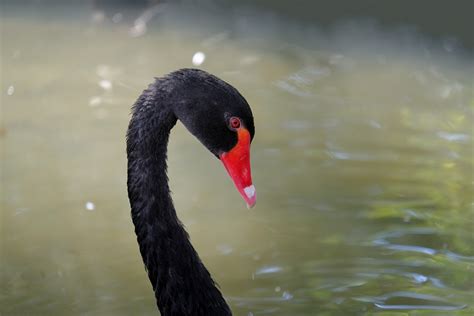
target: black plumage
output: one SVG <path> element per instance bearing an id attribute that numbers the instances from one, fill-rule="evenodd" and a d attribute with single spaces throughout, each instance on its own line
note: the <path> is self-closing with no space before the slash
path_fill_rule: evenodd
<path id="1" fill-rule="evenodd" d="M 228 128 L 228 116 L 238 116 L 254 138 L 253 116 L 249 105 L 236 89 L 218 78 L 203 71 L 194 69 L 183 69 L 157 79 L 140 96 L 133 107 L 127 135 L 128 178 L 127 183 L 133 221 L 141 254 L 156 297 L 158 308 L 163 316 L 178 315 L 210 316 L 215 315 L 232 315 L 229 307 L 190 242 L 189 237 L 178 218 L 170 194 L 167 175 L 167 147 L 170 131 L 179 119 L 216 157 L 234 147 L 237 141 L 236 133 Z"/>

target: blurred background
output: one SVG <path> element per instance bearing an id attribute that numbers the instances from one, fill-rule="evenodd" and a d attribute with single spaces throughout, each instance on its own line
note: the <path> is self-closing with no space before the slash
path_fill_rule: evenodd
<path id="1" fill-rule="evenodd" d="M 209 71 L 237 87 L 250 103 L 255 117 L 256 135 L 252 147 L 252 169 L 259 200 L 255 209 L 248 211 L 220 163 L 179 124 L 173 129 L 169 147 L 169 173 L 175 205 L 199 254 L 222 290 L 235 315 L 472 315 L 474 311 L 474 266 L 473 135 L 474 112 L 473 49 L 473 1 L 341 1 L 229 1 L 91 1 L 3 0 L 1 4 L 0 153 L 0 315 L 133 315 L 156 314 L 155 302 L 138 250 L 127 200 L 125 138 L 131 105 L 153 78 L 182 67 L 196 67 Z"/>

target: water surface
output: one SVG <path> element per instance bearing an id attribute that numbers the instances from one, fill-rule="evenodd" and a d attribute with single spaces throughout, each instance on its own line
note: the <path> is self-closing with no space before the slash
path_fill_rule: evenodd
<path id="1" fill-rule="evenodd" d="M 154 298 L 140 258 L 130 218 L 126 189 L 125 135 L 132 103 L 153 78 L 182 67 L 198 67 L 213 73 L 237 87 L 252 105 L 257 132 L 252 148 L 253 175 L 258 194 L 257 208 L 249 212 L 222 167 L 179 123 L 171 134 L 169 158 L 171 185 L 176 207 L 198 252 L 218 283 L 236 315 L 470 315 L 474 312 L 473 159 L 473 62 L 462 52 L 440 42 L 430 42 L 412 31 L 380 31 L 375 24 L 350 22 L 325 31 L 280 20 L 247 10 L 217 15 L 160 5 L 145 13 L 125 8 L 102 12 L 88 6 L 43 9 L 33 6 L 26 9 L 5 6 L 2 13 L 1 142 L 1 251 L 0 314 L 5 315 L 139 315 L 156 313 Z M 201 65 L 192 65 L 193 55 L 200 51 L 206 57 Z"/>

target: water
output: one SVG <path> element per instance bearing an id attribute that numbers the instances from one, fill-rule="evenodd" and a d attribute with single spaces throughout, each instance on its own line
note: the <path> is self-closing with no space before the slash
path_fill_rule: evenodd
<path id="1" fill-rule="evenodd" d="M 129 214 L 126 186 L 125 134 L 131 105 L 152 78 L 181 67 L 193 67 L 193 61 L 239 88 L 253 108 L 257 133 L 252 148 L 252 166 L 259 200 L 255 209 L 249 212 L 222 167 L 179 123 L 172 133 L 169 157 L 171 185 L 176 206 L 198 252 L 218 283 L 236 315 L 470 315 L 474 312 L 473 159 L 473 63 L 469 56 L 408 30 L 386 32 L 369 23 L 351 22 L 326 31 L 279 20 L 247 10 L 216 15 L 161 6 L 145 13 L 121 8 L 103 14 L 86 5 L 75 8 L 2 7 L 2 30 L 1 125 L 2 197 L 0 311 L 1 315 L 139 315 L 156 313 L 155 303 L 138 251 Z"/>

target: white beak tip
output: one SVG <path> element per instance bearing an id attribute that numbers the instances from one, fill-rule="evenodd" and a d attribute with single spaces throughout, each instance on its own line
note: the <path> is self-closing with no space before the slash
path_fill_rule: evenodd
<path id="1" fill-rule="evenodd" d="M 245 197 L 246 195 L 247 208 L 250 209 L 254 207 L 256 203 L 256 190 L 254 185 L 251 185 L 244 188 Z"/>
<path id="2" fill-rule="evenodd" d="M 255 195 L 255 186 L 253 185 L 251 185 L 244 188 L 245 195 L 246 193 L 247 198 L 252 199 Z"/>

